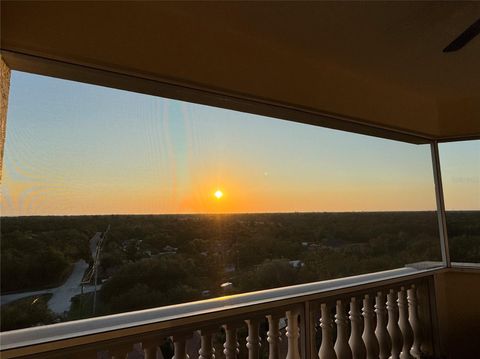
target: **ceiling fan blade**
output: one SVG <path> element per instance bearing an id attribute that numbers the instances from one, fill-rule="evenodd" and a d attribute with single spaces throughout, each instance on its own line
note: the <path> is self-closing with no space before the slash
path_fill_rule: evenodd
<path id="1" fill-rule="evenodd" d="M 443 52 L 452 52 L 457 51 L 462 48 L 476 36 L 480 33 L 480 18 L 479 18 L 454 40 L 446 47 L 443 50 Z"/>

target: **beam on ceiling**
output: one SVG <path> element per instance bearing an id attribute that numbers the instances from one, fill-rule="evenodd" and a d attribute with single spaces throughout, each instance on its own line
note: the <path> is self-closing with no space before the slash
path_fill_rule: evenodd
<path id="1" fill-rule="evenodd" d="M 424 134 L 414 133 L 395 128 L 389 128 L 370 123 L 366 120 L 346 117 L 341 115 L 320 112 L 307 108 L 301 108 L 281 103 L 275 103 L 242 95 L 225 93 L 216 90 L 194 87 L 190 85 L 180 84 L 163 79 L 148 78 L 140 74 L 122 73 L 49 59 L 6 50 L 2 50 L 1 54 L 4 60 L 11 69 L 42 75 L 130 91 L 217 107 L 281 119 L 339 130 L 367 135 L 416 144 L 430 144 L 434 139 Z"/>

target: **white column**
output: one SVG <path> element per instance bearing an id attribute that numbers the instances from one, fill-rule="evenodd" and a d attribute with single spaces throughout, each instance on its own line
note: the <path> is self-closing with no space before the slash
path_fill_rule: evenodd
<path id="1" fill-rule="evenodd" d="M 298 313 L 296 310 L 286 311 L 287 321 L 288 323 L 286 335 L 288 339 L 288 349 L 286 359 L 300 359 L 299 348 L 299 338 Z"/>
<path id="2" fill-rule="evenodd" d="M 267 340 L 269 344 L 269 359 L 279 359 L 279 344 L 281 340 L 281 334 L 279 328 L 279 323 L 280 315 L 267 315 L 269 329 L 267 333 Z"/>
<path id="3" fill-rule="evenodd" d="M 375 335 L 374 314 L 373 307 L 370 296 L 367 293 L 364 297 L 363 302 L 364 329 L 362 337 L 364 341 L 366 347 L 367 359 L 379 359 L 379 347 L 377 339 Z"/>
<path id="4" fill-rule="evenodd" d="M 188 356 L 186 352 L 186 342 L 187 336 L 185 335 L 174 335 L 172 339 L 173 339 L 174 347 L 174 355 L 172 359 L 188 359 Z"/>
<path id="5" fill-rule="evenodd" d="M 411 359 L 412 357 L 410 353 L 413 343 L 413 333 L 408 318 L 408 312 L 407 295 L 404 287 L 401 287 L 401 289 L 398 293 L 399 320 L 399 326 L 402 333 L 403 338 L 403 342 L 402 351 L 400 355 L 400 359 Z"/>
<path id="6" fill-rule="evenodd" d="M 316 334 L 317 330 L 316 327 L 317 315 L 317 311 L 313 309 L 314 307 L 309 302 L 308 307 L 308 311 L 309 319 L 306 327 L 306 331 L 305 336 L 307 337 L 308 335 L 308 342 L 309 346 L 308 351 L 305 355 L 304 358 L 307 355 L 311 356 L 309 357 L 313 357 L 317 354 L 318 356 L 316 341 Z"/>
<path id="7" fill-rule="evenodd" d="M 412 327 L 414 340 L 411 351 L 411 354 L 416 358 L 421 358 L 422 352 L 421 353 L 422 336 L 422 332 L 421 323 L 418 314 L 417 289 L 415 285 L 412 285 L 410 289 L 408 289 L 408 298 L 407 296 L 408 303 L 408 307 L 410 323 Z"/>
<path id="8" fill-rule="evenodd" d="M 248 327 L 248 335 L 246 339 L 247 340 L 248 358 L 251 359 L 259 359 L 259 352 L 261 343 L 260 342 L 259 328 L 260 320 L 257 318 L 254 319 L 250 319 L 245 321 Z"/>
<path id="9" fill-rule="evenodd" d="M 152 346 L 150 347 L 142 349 L 144 350 L 144 358 L 147 359 L 156 359 L 157 357 L 157 353 L 158 347 L 156 346 Z"/>
<path id="10" fill-rule="evenodd" d="M 341 300 L 337 300 L 336 305 L 336 309 L 335 322 L 337 326 L 337 337 L 336 342 L 334 348 L 338 359 L 352 359 L 352 352 L 348 343 L 348 321 L 343 303 Z"/>
<path id="11" fill-rule="evenodd" d="M 386 299 L 384 294 L 379 291 L 376 296 L 375 307 L 375 311 L 377 320 L 375 332 L 379 345 L 379 359 L 388 359 L 391 354 L 391 339 L 389 334 L 387 330 L 387 326 L 388 320 L 386 306 Z"/>
<path id="12" fill-rule="evenodd" d="M 336 356 L 333 343 L 332 322 L 333 324 L 331 317 L 329 309 L 326 303 L 321 303 L 321 312 L 320 325 L 322 332 L 322 338 L 321 345 L 319 350 L 318 355 L 320 359 L 336 359 Z"/>
<path id="13" fill-rule="evenodd" d="M 350 303 L 350 307 L 349 316 L 351 323 L 351 333 L 349 341 L 350 347 L 352 351 L 352 357 L 355 359 L 366 359 L 366 350 L 365 345 L 362 338 L 362 319 L 361 315 L 356 298 L 352 296 Z"/>
<path id="14" fill-rule="evenodd" d="M 142 341 L 142 347 L 144 354 L 144 359 L 156 359 L 157 355 L 158 346 L 158 342 L 161 340 L 157 338 L 154 339 L 150 339 Z"/>
<path id="15" fill-rule="evenodd" d="M 224 327 L 226 335 L 226 340 L 224 344 L 224 352 L 226 359 L 236 359 L 237 356 L 239 352 L 239 344 L 237 340 L 237 330 L 238 324 L 225 324 Z"/>
<path id="16" fill-rule="evenodd" d="M 108 350 L 108 351 L 110 355 L 111 359 L 126 359 L 128 354 L 128 353 L 132 351 L 132 347 L 129 343 L 129 345 L 121 345 L 118 347 L 113 348 Z"/>
<path id="17" fill-rule="evenodd" d="M 398 315 L 397 298 L 397 294 L 395 290 L 391 289 L 387 296 L 388 323 L 387 329 L 389 334 L 391 338 L 392 347 L 391 352 L 391 358 L 396 359 L 400 358 L 401 349 L 403 345 L 403 341 L 401 332 L 398 323 Z"/>
<path id="18" fill-rule="evenodd" d="M 199 350 L 199 359 L 214 359 L 215 357 L 214 352 L 215 354 L 215 350 L 213 346 L 213 341 L 212 343 L 213 336 L 212 336 L 215 331 L 215 329 L 203 329 L 199 331 L 201 338 L 201 346 Z"/>

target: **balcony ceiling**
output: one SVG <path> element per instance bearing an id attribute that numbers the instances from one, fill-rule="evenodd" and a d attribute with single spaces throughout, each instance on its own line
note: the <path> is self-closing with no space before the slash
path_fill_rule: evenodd
<path id="1" fill-rule="evenodd" d="M 480 35 L 459 51 L 445 54 L 441 51 L 480 16 L 480 2 L 372 2 L 244 3 L 90 2 L 19 2 L 1 1 L 1 46 L 4 59 L 11 68 L 145 92 L 156 93 L 130 81 L 105 81 L 96 76 L 78 75 L 78 68 L 85 70 L 99 69 L 182 88 L 220 96 L 224 101 L 197 98 L 198 102 L 239 109 L 235 102 L 252 103 L 243 109 L 251 112 L 266 113 L 261 106 L 272 106 L 279 109 L 278 117 L 343 129 L 350 129 L 340 123 L 360 124 L 417 135 L 427 139 L 467 138 L 480 136 Z M 181 91 L 165 94 L 170 97 L 185 99 Z"/>

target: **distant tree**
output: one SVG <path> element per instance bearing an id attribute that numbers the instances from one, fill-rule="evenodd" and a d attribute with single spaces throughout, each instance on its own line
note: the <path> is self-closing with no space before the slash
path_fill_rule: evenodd
<path id="1" fill-rule="evenodd" d="M 179 255 L 168 255 L 157 258 L 145 259 L 125 265 L 104 284 L 101 291 L 102 299 L 106 305 L 110 306 L 112 312 L 137 309 L 178 303 L 200 298 L 203 288 L 199 284 L 194 262 Z"/>
<path id="2" fill-rule="evenodd" d="M 39 325 L 52 324 L 56 319 L 55 315 L 48 309 L 47 303 L 49 296 L 44 297 L 31 297 L 1 306 L 1 316 L 0 320 L 1 326 L 1 331 L 6 331 L 29 327 Z"/>
<path id="3" fill-rule="evenodd" d="M 288 259 L 275 259 L 271 260 L 266 260 L 261 264 L 250 270 L 242 274 L 238 279 L 239 283 L 238 285 L 242 292 L 247 291 L 251 291 L 272 288 L 304 283 L 314 279 L 313 274 L 303 267 L 297 268 L 294 267 L 290 264 Z"/>

